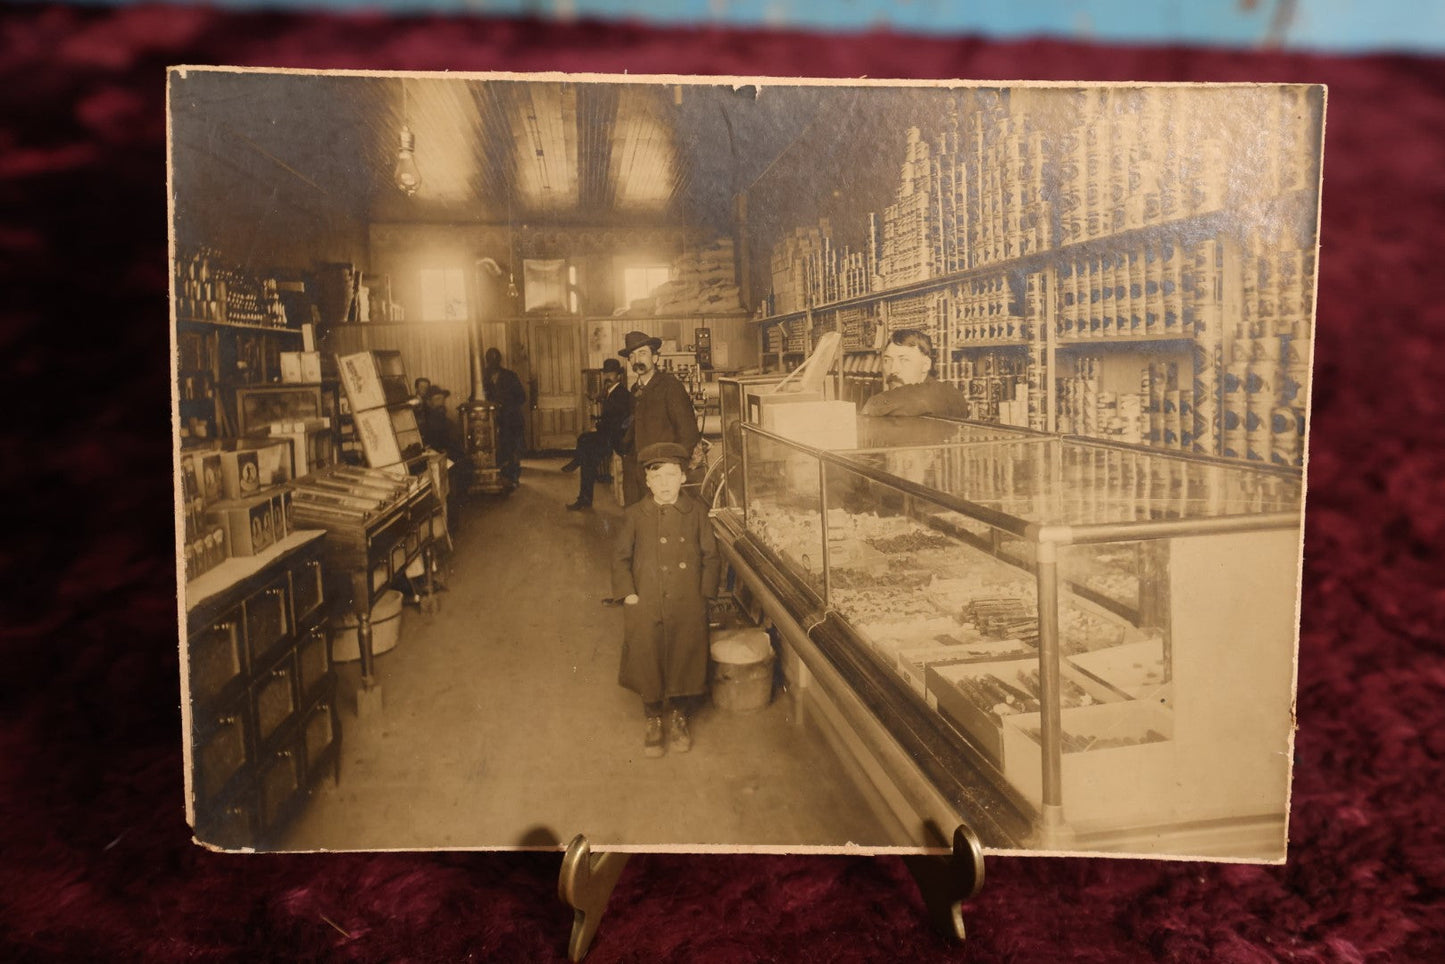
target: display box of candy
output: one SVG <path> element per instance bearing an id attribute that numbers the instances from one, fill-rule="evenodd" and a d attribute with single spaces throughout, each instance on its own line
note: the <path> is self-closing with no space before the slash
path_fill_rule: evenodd
<path id="1" fill-rule="evenodd" d="M 1041 703 L 1037 656 L 1014 660 L 930 665 L 925 671 L 926 690 L 944 717 L 996 761 L 1005 763 L 1007 750 L 1002 739 L 1002 724 L 1008 718 L 1019 715 L 1038 715 Z M 1059 702 L 1062 708 L 1084 707 L 1120 700 L 1122 695 L 1112 689 L 1061 666 Z"/>
<path id="2" fill-rule="evenodd" d="M 1153 702 L 1131 700 L 1062 710 L 1063 737 L 1061 761 L 1063 819 L 1078 830 L 1089 824 L 1119 826 L 1168 812 L 1167 801 L 1177 783 L 1178 747 L 1174 739 L 1173 713 L 1166 707 Z M 1043 764 L 1039 713 L 1011 715 L 1002 721 L 1003 765 L 1005 778 L 1034 806 L 1042 805 Z"/>
<path id="3" fill-rule="evenodd" d="M 1068 657 L 1068 661 L 1082 673 L 1093 677 L 1135 699 L 1142 699 L 1160 692 L 1166 684 L 1162 639 L 1157 637 Z"/>
<path id="4" fill-rule="evenodd" d="M 1001 716 L 1016 713 L 1038 712 L 1038 702 L 1021 689 L 1006 682 L 1015 678 L 1019 672 L 1037 667 L 1037 658 L 998 662 L 937 664 L 925 668 L 925 683 L 927 692 L 943 717 L 990 759 L 1002 765 L 1004 751 L 1001 732 Z"/>

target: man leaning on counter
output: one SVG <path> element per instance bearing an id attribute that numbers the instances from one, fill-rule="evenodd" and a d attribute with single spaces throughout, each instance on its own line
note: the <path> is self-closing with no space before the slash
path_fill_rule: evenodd
<path id="1" fill-rule="evenodd" d="M 927 333 L 914 329 L 901 329 L 893 332 L 890 339 L 881 352 L 883 391 L 866 400 L 860 414 L 874 416 L 919 416 L 924 415 L 966 417 L 968 412 L 967 400 L 957 389 L 933 377 L 934 357 L 932 342 Z"/>

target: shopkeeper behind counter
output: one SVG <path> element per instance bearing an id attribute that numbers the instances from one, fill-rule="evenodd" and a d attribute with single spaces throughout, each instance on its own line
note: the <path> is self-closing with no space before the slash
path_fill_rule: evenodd
<path id="1" fill-rule="evenodd" d="M 881 354 L 884 391 L 867 399 L 860 414 L 876 416 L 915 416 L 928 415 L 966 418 L 968 411 L 967 400 L 957 389 L 932 377 L 934 359 L 932 341 L 926 333 L 912 329 L 901 329 L 894 332 Z"/>

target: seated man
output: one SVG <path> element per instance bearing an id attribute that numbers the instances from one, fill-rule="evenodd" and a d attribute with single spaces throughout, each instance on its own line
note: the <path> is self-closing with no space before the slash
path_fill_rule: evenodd
<path id="1" fill-rule="evenodd" d="M 901 329 L 894 332 L 881 354 L 884 391 L 866 400 L 860 414 L 880 416 L 910 416 L 929 415 L 966 418 L 968 411 L 967 399 L 957 389 L 932 377 L 934 359 L 932 341 L 926 333 L 912 329 Z"/>
<path id="2" fill-rule="evenodd" d="M 563 467 L 563 471 L 571 471 L 581 466 L 580 489 L 576 501 L 566 507 L 570 510 L 575 511 L 591 507 L 595 483 L 604 477 L 598 473 L 602 460 L 610 458 L 613 452 L 621 453 L 624 433 L 632 410 L 632 397 L 626 386 L 621 363 L 615 358 L 608 358 L 603 362 L 602 371 L 604 390 L 601 413 L 596 431 L 584 433 L 578 437 L 576 451 L 571 461 Z M 606 480 L 610 481 L 610 475 L 605 475 Z"/>
<path id="3" fill-rule="evenodd" d="M 433 385 L 426 389 L 422 409 L 417 414 L 417 421 L 423 442 L 427 448 L 446 454 L 453 464 L 450 474 L 452 492 L 456 494 L 465 493 L 470 484 L 475 465 L 467 450 L 459 424 L 452 419 L 446 409 L 446 400 L 450 394 L 449 390 Z"/>

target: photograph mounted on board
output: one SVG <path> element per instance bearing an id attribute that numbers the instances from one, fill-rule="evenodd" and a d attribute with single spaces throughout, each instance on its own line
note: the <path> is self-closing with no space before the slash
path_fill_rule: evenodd
<path id="1" fill-rule="evenodd" d="M 1162 85 L 335 72 L 178 66 L 168 76 L 173 379 L 185 808 L 198 843 L 221 850 L 561 849 L 580 832 L 596 851 L 945 852 L 963 824 L 993 853 L 1139 856 L 1282 863 L 1287 849 L 1325 90 L 1309 85 Z"/>

